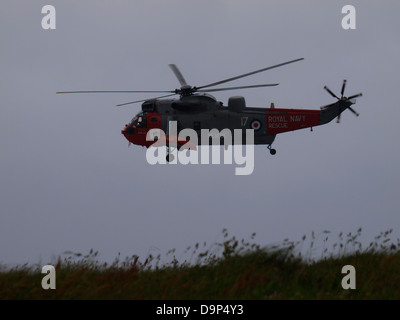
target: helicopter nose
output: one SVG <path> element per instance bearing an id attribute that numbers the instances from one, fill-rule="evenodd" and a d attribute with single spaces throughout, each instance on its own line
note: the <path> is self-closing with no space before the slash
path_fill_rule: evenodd
<path id="1" fill-rule="evenodd" d="M 126 134 L 134 134 L 135 131 L 133 127 L 127 124 L 123 130 L 120 132 L 125 135 Z"/>
<path id="2" fill-rule="evenodd" d="M 120 131 L 131 144 L 133 142 L 134 134 L 135 131 L 133 127 L 127 124 L 123 130 Z"/>

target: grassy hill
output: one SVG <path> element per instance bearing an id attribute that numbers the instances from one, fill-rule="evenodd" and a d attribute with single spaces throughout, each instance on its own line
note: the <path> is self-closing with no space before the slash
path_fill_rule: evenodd
<path id="1" fill-rule="evenodd" d="M 10 269 L 3 267 L 0 271 L 0 299 L 258 299 L 400 299 L 400 245 L 399 240 L 395 243 L 389 239 L 390 231 L 384 232 L 374 239 L 368 248 L 363 249 L 357 239 L 360 234 L 361 228 L 357 234 L 339 235 L 339 241 L 328 248 L 328 231 L 323 232 L 323 246 L 319 248 L 320 254 L 317 258 L 314 251 L 316 239 L 313 233 L 309 239 L 307 250 L 304 250 L 306 237 L 296 243 L 285 240 L 282 244 L 263 248 L 246 240 L 238 241 L 235 237 L 229 238 L 227 232 L 223 230 L 224 240 L 207 248 L 206 243 L 187 248 L 190 258 L 183 262 L 178 262 L 174 256 L 175 250 L 168 251 L 169 262 L 161 263 L 161 256 L 154 257 L 150 255 L 143 262 L 136 255 L 119 262 L 119 258 L 111 265 L 97 261 L 97 252 L 92 251 L 86 255 L 70 253 L 68 257 L 63 259 L 59 258 L 55 264 L 56 274 L 56 290 L 44 290 L 40 284 L 45 274 L 41 274 L 41 268 L 25 265 Z M 353 265 L 356 271 L 356 289 L 342 289 L 342 279 L 347 275 L 340 273 L 344 265 Z"/>

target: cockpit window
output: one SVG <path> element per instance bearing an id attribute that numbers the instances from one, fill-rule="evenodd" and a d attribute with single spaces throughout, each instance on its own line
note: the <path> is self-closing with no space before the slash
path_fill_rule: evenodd
<path id="1" fill-rule="evenodd" d="M 144 112 L 140 112 L 132 119 L 131 123 L 132 127 L 139 128 L 146 128 L 147 126 L 147 122 L 146 113 Z"/>

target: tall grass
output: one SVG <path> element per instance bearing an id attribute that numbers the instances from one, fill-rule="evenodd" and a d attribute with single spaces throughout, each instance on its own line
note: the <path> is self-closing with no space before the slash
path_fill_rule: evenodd
<path id="1" fill-rule="evenodd" d="M 97 251 L 91 250 L 87 254 L 66 252 L 51 263 L 55 266 L 57 287 L 55 290 L 43 290 L 40 283 L 44 276 L 39 265 L 34 266 L 24 265 L 12 268 L 1 267 L 0 272 L 0 299 L 400 299 L 400 239 L 391 240 L 392 230 L 382 232 L 377 236 L 364 249 L 360 240 L 362 228 L 355 233 L 339 233 L 336 238 L 329 230 L 305 235 L 298 241 L 285 240 L 279 243 L 262 247 L 255 242 L 255 232 L 247 239 L 239 239 L 229 235 L 226 229 L 222 229 L 222 240 L 209 244 L 203 242 L 188 246 L 184 252 L 178 254 L 174 248 L 161 255 L 149 255 L 143 259 L 136 255 L 122 259 L 119 255 L 111 264 L 99 261 Z M 341 272 L 343 265 L 353 265 L 356 269 L 357 288 L 353 290 L 344 290 L 341 286 L 341 281 L 344 276 Z"/>

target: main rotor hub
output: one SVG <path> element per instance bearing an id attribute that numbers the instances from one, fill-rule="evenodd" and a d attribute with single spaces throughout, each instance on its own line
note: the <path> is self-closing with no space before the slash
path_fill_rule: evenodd
<path id="1" fill-rule="evenodd" d="M 182 88 L 175 90 L 179 92 L 176 92 L 182 95 L 180 96 L 185 96 L 192 95 L 192 93 L 196 90 L 194 89 L 196 88 L 189 85 L 185 85 L 181 86 L 181 87 Z"/>

